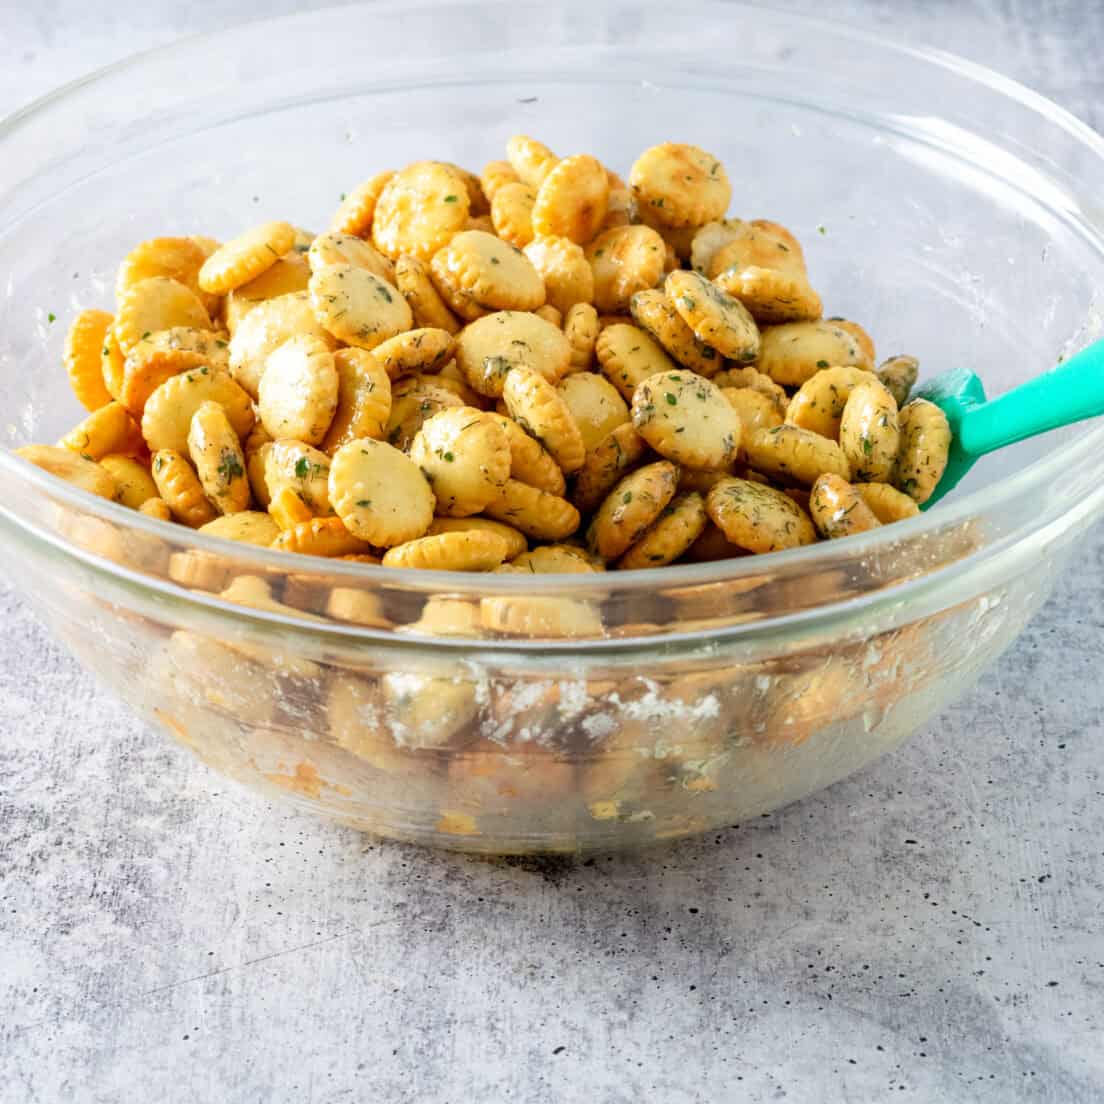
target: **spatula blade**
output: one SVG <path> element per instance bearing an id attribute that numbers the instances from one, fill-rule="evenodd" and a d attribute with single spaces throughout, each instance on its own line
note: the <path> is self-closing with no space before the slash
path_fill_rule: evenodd
<path id="1" fill-rule="evenodd" d="M 915 392 L 916 397 L 924 398 L 940 407 L 947 417 L 952 434 L 952 443 L 947 467 L 937 487 L 922 509 L 928 509 L 957 486 L 973 465 L 977 457 L 964 451 L 961 446 L 959 429 L 962 418 L 968 410 L 987 401 L 983 383 L 976 374 L 966 369 L 953 369 L 930 380 Z"/>

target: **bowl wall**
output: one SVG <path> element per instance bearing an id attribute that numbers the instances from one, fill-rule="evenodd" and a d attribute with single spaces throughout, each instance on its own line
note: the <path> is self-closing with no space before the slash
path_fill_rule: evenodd
<path id="1" fill-rule="evenodd" d="M 1003 570 L 978 593 L 975 581 L 862 617 L 848 629 L 834 619 L 815 630 L 768 632 L 756 639 L 586 652 L 465 649 L 461 657 L 412 644 L 375 644 L 203 608 L 75 560 L 64 551 L 14 547 L 28 556 L 27 591 L 58 639 L 142 715 L 189 747 L 212 768 L 268 794 L 375 834 L 443 847 L 490 853 L 574 852 L 635 846 L 736 823 L 812 793 L 884 755 L 970 687 L 1040 606 L 1067 557 L 1063 548 L 1052 548 L 1042 569 L 1034 556 L 1020 556 L 1020 572 Z"/>

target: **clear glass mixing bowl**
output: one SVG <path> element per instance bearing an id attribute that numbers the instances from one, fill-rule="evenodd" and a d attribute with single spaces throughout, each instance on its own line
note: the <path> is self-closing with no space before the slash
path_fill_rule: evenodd
<path id="1" fill-rule="evenodd" d="M 489 853 L 623 847 L 705 830 L 769 810 L 829 784 L 887 752 L 967 689 L 1042 603 L 1075 542 L 1104 504 L 1104 430 L 1094 424 L 1052 434 L 985 460 L 956 494 L 925 516 L 874 534 L 764 558 L 584 577 L 475 576 L 397 571 L 290 556 L 197 536 L 78 492 L 3 452 L 0 533 L 9 573 L 82 663 L 218 770 L 310 810 L 382 835 Z M 1026 89 L 973 65 L 806 18 L 732 5 L 633 6 L 451 6 L 447 22 L 437 8 L 342 7 L 187 41 L 133 59 L 43 100 L 0 126 L 0 376 L 7 445 L 53 440 L 80 416 L 59 365 L 65 319 L 76 306 L 109 306 L 115 263 L 133 243 L 156 234 L 230 234 L 267 217 L 322 228 L 342 191 L 382 168 L 429 156 L 480 168 L 515 131 L 530 132 L 562 152 L 592 151 L 622 171 L 643 148 L 667 138 L 697 143 L 722 157 L 734 182 L 734 211 L 779 220 L 797 232 L 829 311 L 862 320 L 886 352 L 918 354 L 927 373 L 969 364 L 996 393 L 1021 382 L 1096 335 L 1104 273 L 1104 143 L 1074 119 Z"/>

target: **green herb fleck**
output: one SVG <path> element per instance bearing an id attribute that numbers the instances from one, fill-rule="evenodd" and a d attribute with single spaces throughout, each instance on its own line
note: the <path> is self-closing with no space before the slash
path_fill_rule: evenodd
<path id="1" fill-rule="evenodd" d="M 826 359 L 821 359 L 816 362 L 816 367 L 819 369 L 823 369 L 829 367 L 829 363 Z"/>
<path id="2" fill-rule="evenodd" d="M 217 473 L 224 484 L 244 475 L 244 470 L 237 454 L 233 452 L 224 452 L 217 469 Z"/>
<path id="3" fill-rule="evenodd" d="M 56 321 L 56 316 L 53 312 L 49 312 L 47 318 L 48 316 L 48 322 L 52 324 Z"/>
<path id="4" fill-rule="evenodd" d="M 450 194 L 445 197 L 444 200 L 445 203 L 454 203 L 458 201 L 458 196 L 454 194 Z"/>
<path id="5" fill-rule="evenodd" d="M 485 376 L 490 377 L 496 376 L 503 377 L 507 375 L 513 366 L 511 362 L 505 357 L 501 356 L 490 356 L 483 359 L 483 367 Z"/>
<path id="6" fill-rule="evenodd" d="M 670 392 L 665 392 L 665 399 L 668 404 L 672 406 L 677 405 L 678 400 L 674 394 Z"/>
<path id="7" fill-rule="evenodd" d="M 305 457 L 301 457 L 296 461 L 294 469 L 296 477 L 300 479 L 304 479 L 308 476 L 310 469 L 310 461 Z"/>

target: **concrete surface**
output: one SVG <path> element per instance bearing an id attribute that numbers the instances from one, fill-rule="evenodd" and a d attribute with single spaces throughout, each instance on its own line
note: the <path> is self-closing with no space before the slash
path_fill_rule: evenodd
<path id="1" fill-rule="evenodd" d="M 1104 533 L 1097 529 L 1044 612 L 971 696 L 877 768 L 773 816 L 661 852 L 582 863 L 486 863 L 385 845 L 284 812 L 231 785 L 135 722 L 56 648 L 12 592 L 0 593 L 0 1101 L 18 1103 L 65 1101 L 311 1102 L 364 1101 L 1008 1101 L 1086 1102 L 1104 1099 L 1104 785 L 1101 777 Z M 1078 1 L 940 0 L 915 7 L 904 0 L 805 0 L 788 5 L 873 24 L 1001 66 L 1100 126 L 1104 7 Z M 69 0 L 0 1 L 0 111 L 121 54 L 259 11 L 246 3 L 110 5 Z"/>

